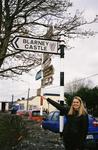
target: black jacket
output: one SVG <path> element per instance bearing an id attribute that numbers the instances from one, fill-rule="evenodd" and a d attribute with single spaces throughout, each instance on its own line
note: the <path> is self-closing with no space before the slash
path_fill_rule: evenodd
<path id="1" fill-rule="evenodd" d="M 47 101 L 59 110 L 60 110 L 63 115 L 66 115 L 67 121 L 67 122 L 64 126 L 63 135 L 64 141 L 71 144 L 72 142 L 76 143 L 75 142 L 79 144 L 80 143 L 84 142 L 85 139 L 88 131 L 88 115 L 86 114 L 79 116 L 78 117 L 78 112 L 76 112 L 76 113 L 72 115 L 68 115 L 68 107 L 63 106 L 60 104 L 48 98 Z"/>

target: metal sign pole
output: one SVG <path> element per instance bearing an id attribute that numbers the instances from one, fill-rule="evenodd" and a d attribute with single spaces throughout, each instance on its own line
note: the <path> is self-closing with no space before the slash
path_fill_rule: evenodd
<path id="1" fill-rule="evenodd" d="M 64 37 L 64 33 L 62 33 L 61 35 L 60 42 L 61 40 L 60 45 L 60 104 L 63 105 L 64 105 L 64 50 L 65 46 Z M 60 112 L 60 118 L 59 122 L 60 120 L 60 125 L 59 130 L 61 136 L 63 130 L 64 124 L 64 114 L 63 116 L 62 112 Z"/>
<path id="2" fill-rule="evenodd" d="M 42 53 L 42 57 L 41 70 L 41 88 L 40 101 L 40 114 L 42 117 L 43 113 L 43 90 L 44 90 L 42 82 L 43 78 L 43 55 Z"/>
<path id="3" fill-rule="evenodd" d="M 30 88 L 28 88 L 27 100 L 27 110 L 26 108 L 27 112 L 29 108 L 28 109 L 29 105 L 29 100 Z"/>

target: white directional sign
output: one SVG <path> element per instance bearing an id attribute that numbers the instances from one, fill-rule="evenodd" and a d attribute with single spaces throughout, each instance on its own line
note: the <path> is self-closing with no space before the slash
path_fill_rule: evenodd
<path id="1" fill-rule="evenodd" d="M 58 41 L 54 40 L 40 39 L 28 37 L 17 36 L 13 39 L 12 43 L 13 47 L 17 50 L 24 50 L 37 52 L 44 53 L 50 53 L 57 54 L 58 52 Z"/>

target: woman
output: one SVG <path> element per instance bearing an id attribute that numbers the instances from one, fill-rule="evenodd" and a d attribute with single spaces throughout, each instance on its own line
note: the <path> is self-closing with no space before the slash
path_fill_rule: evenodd
<path id="1" fill-rule="evenodd" d="M 71 106 L 69 110 L 65 107 L 56 102 L 55 102 L 52 100 L 48 98 L 47 101 L 57 108 L 58 109 L 65 115 L 66 115 L 67 121 L 67 122 L 64 126 L 63 133 L 62 133 L 64 145 L 65 146 L 65 150 L 83 150 L 84 148 L 84 144 L 88 130 L 88 115 L 86 110 L 83 104 L 82 100 L 79 96 L 75 96 L 72 101 L 72 102 Z"/>

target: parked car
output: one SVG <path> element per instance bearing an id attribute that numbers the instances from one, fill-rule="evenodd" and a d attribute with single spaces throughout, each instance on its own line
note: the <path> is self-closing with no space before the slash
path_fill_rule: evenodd
<path id="1" fill-rule="evenodd" d="M 89 149 L 91 148 L 93 149 L 95 149 L 93 148 L 98 149 L 98 122 L 92 115 L 88 115 L 89 121 L 88 136 L 87 134 L 86 140 L 85 147 Z M 59 118 L 60 112 L 58 111 L 53 111 L 51 112 L 50 112 L 48 116 L 42 121 L 42 125 L 43 129 L 47 129 L 53 132 L 58 133 L 59 133 Z M 66 120 L 67 122 L 65 115 L 64 117 L 64 123 L 66 123 Z"/>
<path id="2" fill-rule="evenodd" d="M 22 117 L 30 115 L 29 114 L 29 112 L 25 110 L 17 110 L 16 115 L 18 115 Z"/>
<path id="3" fill-rule="evenodd" d="M 40 115 L 40 110 L 30 110 L 29 113 L 28 119 L 30 120 L 37 121 L 39 121 L 37 122 L 44 120 L 42 119 L 46 118 L 47 114 L 44 110 L 43 113 L 43 115 Z"/>
<path id="4" fill-rule="evenodd" d="M 19 108 L 19 105 L 13 104 L 11 108 L 8 110 L 12 113 L 10 114 L 16 114 Z"/>

